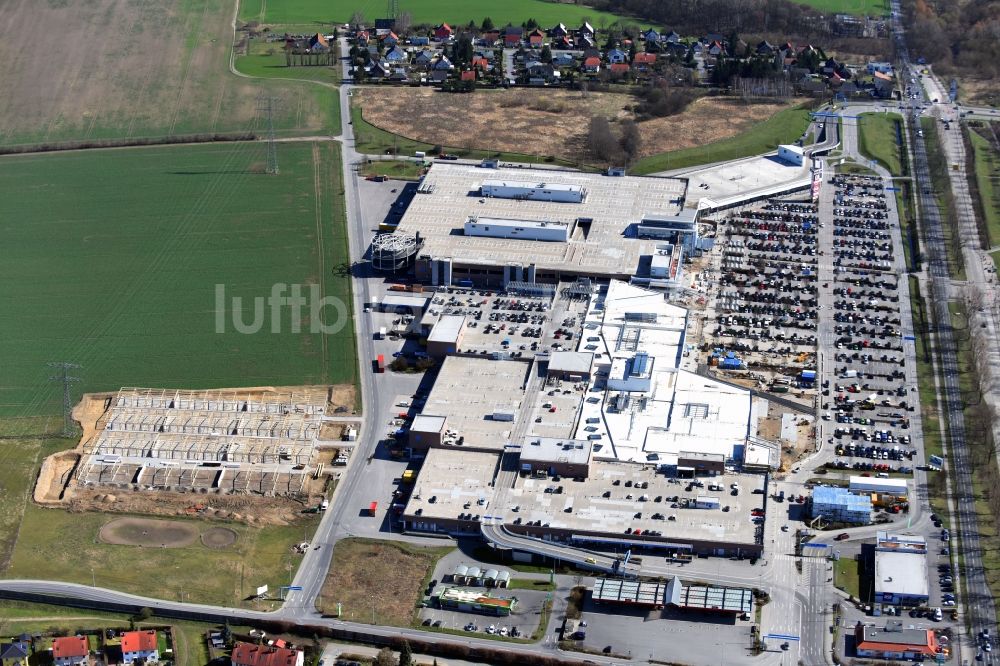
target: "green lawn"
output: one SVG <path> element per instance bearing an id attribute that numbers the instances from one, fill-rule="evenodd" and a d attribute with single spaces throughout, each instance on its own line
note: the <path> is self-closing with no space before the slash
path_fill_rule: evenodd
<path id="1" fill-rule="evenodd" d="M 875 16 L 888 15 L 890 11 L 888 0 L 795 0 L 800 4 L 814 8 L 825 13 L 843 13 L 864 16 Z"/>
<path id="2" fill-rule="evenodd" d="M 859 598 L 860 583 L 859 576 L 859 562 L 852 557 L 842 557 L 834 563 L 834 586 L 846 592 L 855 598 Z"/>
<path id="3" fill-rule="evenodd" d="M 61 389 L 49 379 L 48 360 L 67 360 L 83 365 L 73 392 L 114 390 L 124 385 L 189 388 L 355 382 L 357 370 L 353 331 L 339 151 L 336 143 L 280 143 L 277 148 L 280 176 L 262 174 L 266 147 L 261 143 L 136 148 L 0 158 L 0 224 L 5 258 L 0 264 L 0 311 L 0 358 L 4 358 L 0 398 L 0 419 L 54 413 L 61 408 Z M 304 309 L 300 333 L 293 330 L 289 308 L 282 308 L 275 333 L 263 300 L 257 311 L 265 320 L 259 333 L 241 334 L 232 324 L 233 297 L 242 297 L 243 322 L 252 323 L 254 298 L 268 299 L 275 284 L 317 285 L 320 293 L 345 303 L 342 329 L 327 334 L 311 331 L 310 306 Z M 339 321 L 336 308 L 326 307 L 322 318 L 329 324 Z M 217 313 L 217 284 L 225 287 L 224 308 Z M 303 293 L 319 305 L 307 286 Z"/>
<path id="4" fill-rule="evenodd" d="M 5 424 L 4 436 L 0 441 L 0 529 L 0 572 L 8 566 L 22 518 L 23 509 L 30 495 L 41 459 L 45 455 L 65 448 L 69 443 L 65 440 L 44 440 L 36 438 L 7 438 L 7 434 L 15 430 L 10 424 Z M 55 424 L 25 423 L 17 423 L 17 428 L 50 429 Z"/>
<path id="5" fill-rule="evenodd" d="M 528 579 L 512 578 L 507 585 L 508 589 L 519 590 L 553 591 L 556 589 L 556 585 L 547 579 Z"/>
<path id="6" fill-rule="evenodd" d="M 422 163 L 410 161 L 398 160 L 375 160 L 361 166 L 360 173 L 365 176 L 374 175 L 384 175 L 394 179 L 413 180 L 417 180 L 423 174 L 424 168 Z"/>
<path id="7" fill-rule="evenodd" d="M 245 55 L 240 55 L 235 58 L 235 65 L 238 71 L 249 76 L 273 79 L 292 79 L 334 84 L 340 83 L 342 67 L 338 59 L 333 65 L 288 66 L 282 43 L 269 43 L 262 39 L 255 39 L 250 42 L 249 52 Z M 339 119 L 336 132 L 339 133 Z M 338 114 L 340 106 L 336 104 Z"/>
<path id="8" fill-rule="evenodd" d="M 507 0 L 497 5 L 481 4 L 467 0 L 399 0 L 400 11 L 410 13 L 414 24 L 436 24 L 447 22 L 454 26 L 468 24 L 470 20 L 478 24 L 488 15 L 498 27 L 510 22 L 518 25 L 532 17 L 545 28 L 561 22 L 577 27 L 583 20 L 588 20 L 597 28 L 602 19 L 610 23 L 620 18 L 610 13 L 603 12 L 581 5 L 540 0 Z M 332 22 L 342 23 L 349 20 L 355 11 L 361 12 L 368 24 L 385 15 L 386 3 L 382 0 L 243 0 L 240 5 L 239 17 L 246 22 L 252 20 L 274 24 L 328 24 Z"/>
<path id="9" fill-rule="evenodd" d="M 795 142 L 803 133 L 810 123 L 810 110 L 803 106 L 782 110 L 770 118 L 752 127 L 745 132 L 736 136 L 702 146 L 650 156 L 637 162 L 630 172 L 639 175 L 740 158 L 761 154 L 775 150 L 779 144 Z"/>
<path id="10" fill-rule="evenodd" d="M 978 188 L 986 225 L 990 246 L 1000 245 L 1000 156 L 992 147 L 987 139 L 974 130 L 969 130 L 969 138 L 974 152 L 976 184 Z"/>
<path id="11" fill-rule="evenodd" d="M 901 153 L 897 140 L 896 125 L 903 120 L 900 115 L 895 113 L 867 113 L 860 116 L 858 122 L 858 139 L 860 152 L 865 156 L 878 162 L 894 175 L 902 175 L 903 171 L 901 159 Z"/>

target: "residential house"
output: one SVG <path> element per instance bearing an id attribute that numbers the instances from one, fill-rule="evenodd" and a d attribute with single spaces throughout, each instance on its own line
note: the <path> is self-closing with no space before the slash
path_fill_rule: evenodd
<path id="1" fill-rule="evenodd" d="M 232 666 L 304 666 L 304 656 L 302 651 L 282 647 L 263 645 L 241 642 L 237 642 L 233 648 L 231 658 Z"/>
<path id="2" fill-rule="evenodd" d="M 766 55 L 771 55 L 775 52 L 775 47 L 770 44 L 767 40 L 763 40 L 758 43 L 755 49 L 756 54 L 761 56 Z"/>
<path id="3" fill-rule="evenodd" d="M 503 39 L 505 47 L 512 48 L 520 45 L 523 39 L 523 28 L 519 26 L 508 25 L 503 30 Z"/>
<path id="4" fill-rule="evenodd" d="M 405 67 L 396 66 L 391 68 L 390 74 L 386 77 L 388 81 L 399 82 L 405 82 L 409 78 L 407 70 Z"/>
<path id="5" fill-rule="evenodd" d="M 478 43 L 484 46 L 495 46 L 500 39 L 501 32 L 497 29 L 491 29 L 481 33 L 479 37 Z"/>
<path id="6" fill-rule="evenodd" d="M 452 29 L 447 23 L 443 23 L 434 29 L 434 35 L 435 39 L 442 41 L 446 41 L 450 39 L 453 33 Z"/>
<path id="7" fill-rule="evenodd" d="M 717 41 L 721 43 L 726 41 L 726 38 L 722 34 L 718 33 L 709 33 L 704 37 L 704 42 L 707 44 Z"/>
<path id="8" fill-rule="evenodd" d="M 472 69 L 486 72 L 493 70 L 489 60 L 483 56 L 478 54 L 473 56 L 471 63 Z"/>
<path id="9" fill-rule="evenodd" d="M 708 55 L 717 57 L 726 54 L 726 49 L 722 42 L 718 40 L 714 40 L 707 45 L 707 51 Z"/>
<path id="10" fill-rule="evenodd" d="M 52 644 L 52 653 L 54 666 L 87 666 L 90 653 L 88 639 L 84 636 L 72 636 L 68 637 L 58 637 L 53 639 Z"/>
<path id="11" fill-rule="evenodd" d="M 549 31 L 549 35 L 554 38 L 567 37 L 569 33 L 566 27 L 563 23 L 559 23 Z"/>
<path id="12" fill-rule="evenodd" d="M 655 64 L 657 58 L 656 54 L 648 52 L 640 52 L 635 54 L 632 64 L 637 71 L 646 72 L 650 70 Z"/>
<path id="13" fill-rule="evenodd" d="M 374 19 L 374 26 L 377 31 L 381 30 L 387 32 L 392 31 L 395 26 L 395 19 L 389 18 L 383 18 L 379 19 Z"/>
<path id="14" fill-rule="evenodd" d="M 627 53 L 620 49 L 615 48 L 608 51 L 607 56 L 607 62 L 614 64 L 627 63 L 628 57 Z"/>
<path id="15" fill-rule="evenodd" d="M 580 49 L 595 48 L 597 44 L 595 38 L 590 35 L 578 35 L 578 36 L 575 42 L 576 48 Z"/>
<path id="16" fill-rule="evenodd" d="M 891 96 L 895 86 L 895 81 L 893 77 L 878 71 L 873 73 L 873 80 L 876 96 L 885 98 Z"/>
<path id="17" fill-rule="evenodd" d="M 575 61 L 574 55 L 567 53 L 558 53 L 553 55 L 552 64 L 557 67 L 565 67 L 572 66 Z"/>
<path id="18" fill-rule="evenodd" d="M 28 655 L 29 647 L 27 642 L 20 640 L 16 640 L 9 643 L 0 644 L 0 666 L 28 666 Z"/>
<path id="19" fill-rule="evenodd" d="M 406 62 L 408 59 L 407 53 L 403 49 L 398 46 L 396 46 L 386 53 L 384 57 L 387 62 L 393 63 Z"/>
<path id="20" fill-rule="evenodd" d="M 413 65 L 425 69 L 429 67 L 432 63 L 437 54 L 429 49 L 425 49 L 420 51 L 413 60 Z"/>
<path id="21" fill-rule="evenodd" d="M 680 42 L 681 36 L 675 31 L 671 30 L 671 31 L 662 37 L 662 41 L 666 42 L 670 44 L 676 44 Z"/>
<path id="22" fill-rule="evenodd" d="M 431 67 L 436 71 L 449 71 L 455 68 L 449 59 L 445 55 L 441 55 L 434 63 Z"/>
<path id="23" fill-rule="evenodd" d="M 562 36 L 553 39 L 550 45 L 552 50 L 569 50 L 574 48 L 574 45 L 570 38 L 566 36 Z"/>
<path id="24" fill-rule="evenodd" d="M 470 81 L 474 82 L 476 79 L 476 74 L 475 70 L 463 70 L 460 74 L 460 80 L 464 82 L 466 81 Z"/>
<path id="25" fill-rule="evenodd" d="M 612 63 L 609 67 L 609 71 L 614 75 L 622 76 L 628 74 L 631 69 L 630 64 L 626 62 L 624 63 Z"/>
<path id="26" fill-rule="evenodd" d="M 594 39 L 595 33 L 594 29 L 589 22 L 584 22 L 581 26 L 577 31 L 577 34 L 581 37 L 587 36 Z"/>
<path id="27" fill-rule="evenodd" d="M 535 29 L 528 33 L 527 39 L 529 44 L 533 47 L 541 47 L 543 43 L 545 37 L 545 33 L 536 27 Z"/>
<path id="28" fill-rule="evenodd" d="M 538 78 L 550 81 L 559 76 L 559 72 L 549 63 L 544 63 L 537 61 L 533 61 L 526 64 L 525 68 L 530 78 Z"/>
<path id="29" fill-rule="evenodd" d="M 441 83 L 447 80 L 449 75 L 449 72 L 445 70 L 435 70 L 430 73 L 430 81 L 437 83 Z"/>
<path id="30" fill-rule="evenodd" d="M 377 59 L 372 61 L 372 62 L 367 69 L 369 77 L 373 79 L 383 79 L 388 77 L 389 73 L 389 68 L 387 64 Z"/>
<path id="31" fill-rule="evenodd" d="M 418 36 L 413 36 L 409 38 L 409 43 L 414 46 L 425 46 L 429 44 L 429 38 L 425 35 L 420 35 Z"/>
<path id="32" fill-rule="evenodd" d="M 600 71 L 601 65 L 601 58 L 594 56 L 584 58 L 582 65 L 582 70 L 587 73 L 596 73 Z"/>
<path id="33" fill-rule="evenodd" d="M 153 630 L 125 631 L 121 637 L 121 647 L 123 662 L 125 664 L 157 662 L 159 659 L 157 631 Z"/>
<path id="34" fill-rule="evenodd" d="M 388 49 L 395 46 L 399 43 L 399 38 L 394 32 L 390 31 L 382 38 L 382 42 Z"/>
<path id="35" fill-rule="evenodd" d="M 840 86 L 839 93 L 846 97 L 853 97 L 857 96 L 863 92 L 853 81 L 847 81 Z"/>
<path id="36" fill-rule="evenodd" d="M 836 61 L 832 56 L 825 61 L 822 67 L 822 73 L 827 76 L 831 76 L 835 74 L 839 74 L 842 67 L 842 65 Z"/>
<path id="37" fill-rule="evenodd" d="M 366 47 L 370 39 L 370 33 L 366 30 L 361 30 L 355 33 L 355 40 L 359 47 Z"/>
<path id="38" fill-rule="evenodd" d="M 868 74 L 873 75 L 877 72 L 890 75 L 893 73 L 893 68 L 891 63 L 885 62 L 869 62 L 866 66 Z"/>
<path id="39" fill-rule="evenodd" d="M 643 39 L 648 43 L 659 43 L 660 39 L 660 35 L 659 32 L 652 28 L 651 28 L 646 31 L 642 33 Z"/>
<path id="40" fill-rule="evenodd" d="M 325 36 L 319 33 L 317 33 L 309 38 L 309 51 L 316 53 L 324 53 L 330 51 L 330 46 L 328 41 Z"/>

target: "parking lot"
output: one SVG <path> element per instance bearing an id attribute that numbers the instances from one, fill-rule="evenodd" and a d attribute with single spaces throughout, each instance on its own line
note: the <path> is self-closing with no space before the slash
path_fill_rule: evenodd
<path id="1" fill-rule="evenodd" d="M 886 194 L 880 178 L 855 175 L 837 175 L 832 178 L 833 252 L 833 283 L 823 285 L 832 298 L 832 348 L 827 350 L 827 364 L 822 386 L 822 419 L 831 423 L 829 443 L 835 446 L 836 458 L 830 466 L 868 473 L 911 473 L 918 453 L 913 440 L 911 417 L 917 406 L 916 386 L 907 382 L 907 363 L 902 332 L 901 305 L 908 307 L 908 299 L 901 296 L 899 268 L 903 260 L 895 250 L 893 223 L 889 221 Z"/>
<path id="2" fill-rule="evenodd" d="M 669 654 L 671 660 L 683 663 L 705 663 L 705 654 L 716 654 L 711 663 L 735 663 L 748 652 L 751 645 L 750 621 L 737 620 L 733 617 L 701 612 L 685 611 L 675 609 L 653 610 L 596 604 L 587 595 L 582 618 L 587 623 L 584 640 L 572 642 L 584 648 L 643 660 Z"/>
<path id="3" fill-rule="evenodd" d="M 798 385 L 802 370 L 815 369 L 817 314 L 816 268 L 818 256 L 817 241 L 818 218 L 816 206 L 808 201 L 774 199 L 756 207 L 745 209 L 720 221 L 719 293 L 711 304 L 709 317 L 714 316 L 714 323 L 706 326 L 704 339 L 712 346 L 733 352 L 742 359 L 761 386 L 784 392 Z"/>

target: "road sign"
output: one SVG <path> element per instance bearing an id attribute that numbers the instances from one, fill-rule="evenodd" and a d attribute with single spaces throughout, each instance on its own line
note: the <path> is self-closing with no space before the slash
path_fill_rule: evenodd
<path id="1" fill-rule="evenodd" d="M 805 543 L 801 544 L 803 548 L 827 548 L 830 546 L 827 544 L 817 543 L 813 543 Z"/>
<path id="2" fill-rule="evenodd" d="M 256 588 L 256 596 L 262 596 L 268 592 L 268 585 L 263 585 Z"/>
<path id="3" fill-rule="evenodd" d="M 903 339 L 907 341 L 915 341 L 915 336 L 911 335 L 905 335 L 904 337 L 903 335 Z"/>
<path id="4" fill-rule="evenodd" d="M 775 634 L 768 634 L 764 636 L 764 639 L 769 639 L 791 641 L 800 641 L 800 637 L 791 635 Z"/>
<path id="5" fill-rule="evenodd" d="M 300 586 L 289 586 L 286 588 L 290 591 L 302 591 L 304 587 Z"/>
<path id="6" fill-rule="evenodd" d="M 888 186 L 884 188 L 887 191 L 897 192 L 901 189 L 897 187 Z"/>

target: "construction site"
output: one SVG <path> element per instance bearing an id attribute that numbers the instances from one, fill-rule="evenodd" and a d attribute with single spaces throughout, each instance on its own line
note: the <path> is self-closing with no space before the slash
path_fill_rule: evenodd
<path id="1" fill-rule="evenodd" d="M 350 397 L 339 387 L 317 387 L 230 389 L 203 391 L 126 388 L 112 394 L 87 394 L 74 411 L 74 418 L 81 424 L 84 433 L 76 449 L 55 454 L 44 462 L 35 491 L 35 500 L 44 504 L 129 511 L 149 508 L 139 498 L 155 494 L 153 514 L 187 513 L 214 514 L 221 510 L 229 516 L 238 509 L 259 514 L 266 508 L 280 512 L 287 499 L 288 516 L 321 501 L 329 483 L 332 460 L 346 452 L 341 440 L 358 425 L 346 417 L 331 416 Z M 192 502 L 191 493 L 214 496 L 212 502 Z M 224 497 L 262 500 L 257 501 L 220 501 Z"/>

